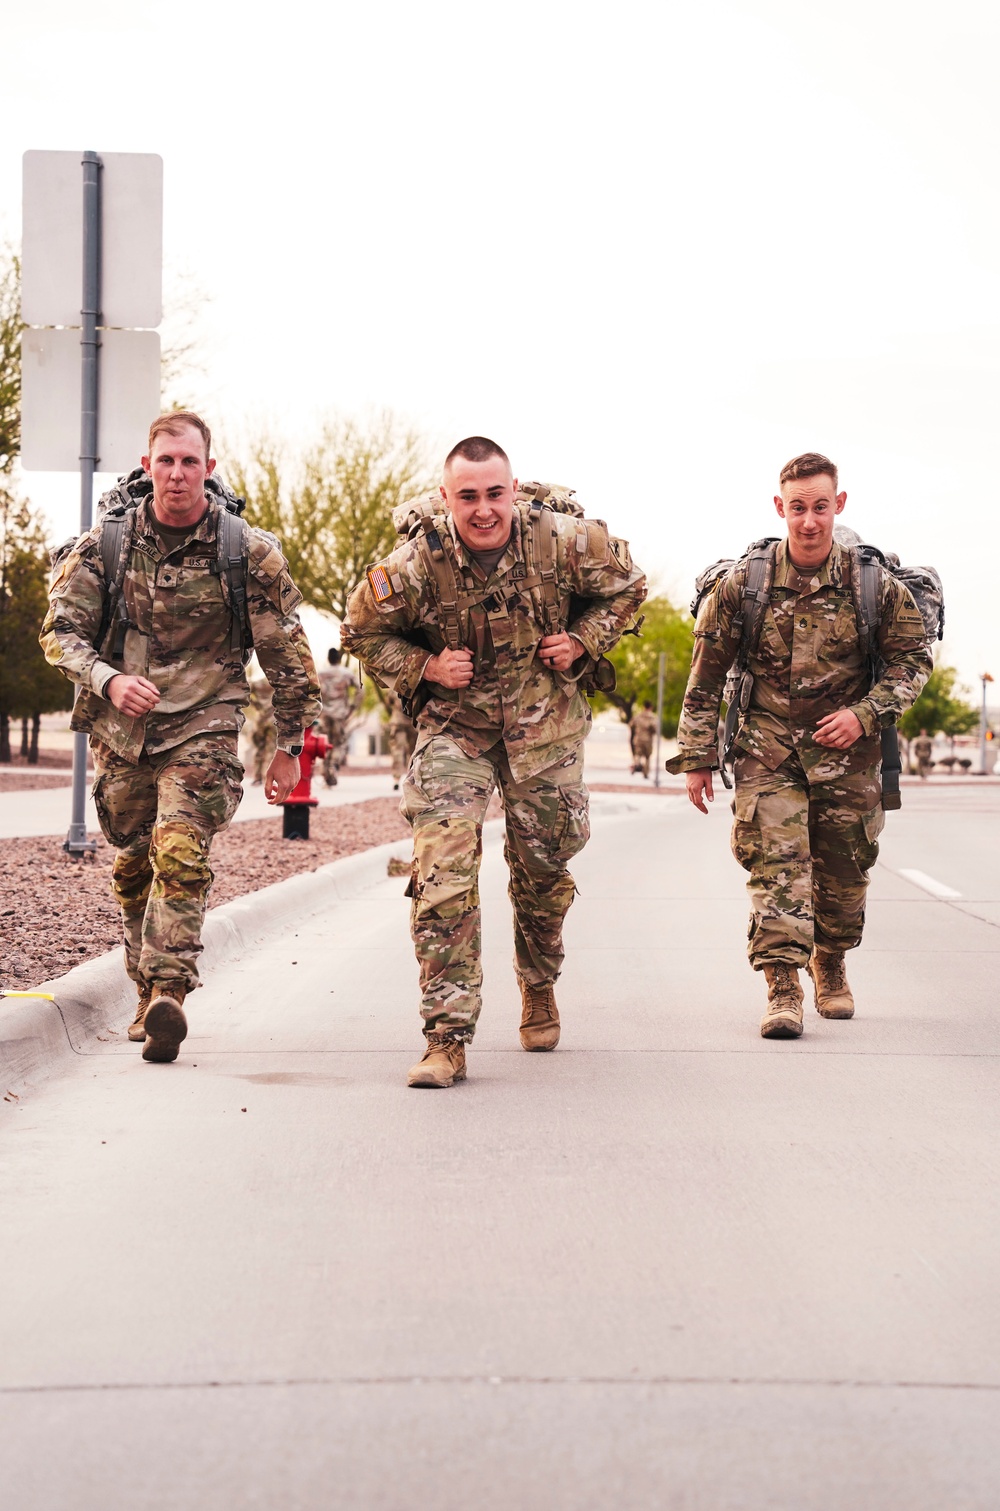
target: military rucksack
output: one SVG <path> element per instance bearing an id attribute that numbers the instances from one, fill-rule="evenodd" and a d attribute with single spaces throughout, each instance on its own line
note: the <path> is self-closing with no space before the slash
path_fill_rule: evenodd
<path id="1" fill-rule="evenodd" d="M 517 585 L 530 594 L 535 616 L 545 635 L 561 632 L 561 604 L 557 576 L 557 533 L 552 523 L 552 514 L 566 514 L 578 520 L 582 548 L 586 549 L 588 531 L 607 530 L 601 521 L 587 521 L 573 489 L 536 482 L 520 483 L 514 500 L 521 522 L 526 572 Z M 462 645 L 462 614 L 488 600 L 492 590 L 480 584 L 470 592 L 461 580 L 441 496 L 436 491 L 396 506 L 391 515 L 396 531 L 405 540 L 416 540 L 435 594 L 442 635 L 448 648 L 457 649 Z M 595 661 L 588 660 L 577 680 L 585 693 L 615 691 L 615 666 L 603 655 Z M 574 596 L 570 605 L 570 623 L 584 602 Z M 642 620 L 626 633 L 639 633 Z"/>
<path id="2" fill-rule="evenodd" d="M 125 604 L 123 586 L 133 542 L 135 508 L 152 495 L 153 481 L 141 466 L 120 477 L 116 485 L 100 497 L 98 508 L 101 555 L 106 588 L 100 627 L 93 643 L 95 649 L 101 650 L 113 622 L 115 634 L 106 652 L 113 661 L 123 657 L 126 631 L 131 627 Z M 246 501 L 234 494 L 222 480 L 213 475 L 205 479 L 205 493 L 221 507 L 218 515 L 217 552 L 209 570 L 220 578 L 232 616 L 231 651 L 240 655 L 245 665 L 253 646 L 247 601 L 248 561 L 247 525 L 242 517 Z M 51 553 L 52 568 L 57 568 L 75 546 L 78 537 L 71 537 Z"/>
<path id="3" fill-rule="evenodd" d="M 779 538 L 765 537 L 753 543 L 738 561 L 729 558 L 712 564 L 698 576 L 691 611 L 696 620 L 702 602 L 718 583 L 736 567 L 745 568 L 744 585 L 739 609 L 733 625 L 739 636 L 738 649 L 725 683 L 726 720 L 720 740 L 719 764 L 725 786 L 731 786 L 727 771 L 741 719 L 750 706 L 754 680 L 747 664 L 756 651 L 773 584 Z M 945 619 L 943 589 L 939 573 L 932 567 L 902 568 L 897 557 L 862 542 L 855 532 L 838 525 L 834 537 L 844 549 L 845 585 L 850 587 L 862 657 L 869 665 L 872 686 L 879 680 L 883 667 L 878 653 L 877 632 L 881 622 L 882 587 L 885 573 L 890 573 L 909 589 L 922 616 L 928 646 L 943 637 Z M 881 730 L 883 809 L 891 810 L 900 808 L 899 777 L 901 768 L 897 731 L 894 724 Z"/>

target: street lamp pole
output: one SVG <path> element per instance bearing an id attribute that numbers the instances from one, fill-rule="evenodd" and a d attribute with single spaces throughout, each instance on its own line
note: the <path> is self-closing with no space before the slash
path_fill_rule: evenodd
<path id="1" fill-rule="evenodd" d="M 980 743 L 980 774 L 986 774 L 988 724 L 987 723 L 987 685 L 995 681 L 990 673 L 986 672 L 981 674 L 982 692 L 981 722 Z"/>

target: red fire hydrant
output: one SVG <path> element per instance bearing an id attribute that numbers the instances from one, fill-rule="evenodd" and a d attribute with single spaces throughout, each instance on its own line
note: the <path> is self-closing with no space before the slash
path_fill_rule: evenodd
<path id="1" fill-rule="evenodd" d="M 300 780 L 283 806 L 283 838 L 288 840 L 309 839 L 309 816 L 311 807 L 318 806 L 318 799 L 311 794 L 311 781 L 314 762 L 318 759 L 323 759 L 331 748 L 330 742 L 312 726 L 305 731 L 302 752 L 298 758 L 300 767 Z"/>

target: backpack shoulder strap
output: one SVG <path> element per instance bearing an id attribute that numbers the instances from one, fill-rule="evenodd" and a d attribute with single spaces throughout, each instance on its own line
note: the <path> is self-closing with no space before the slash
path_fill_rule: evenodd
<path id="1" fill-rule="evenodd" d="M 111 659 L 120 659 L 124 653 L 125 634 L 129 624 L 123 589 L 134 530 L 134 507 L 114 509 L 106 514 L 100 526 L 100 545 L 104 582 L 104 593 L 101 623 L 93 645 L 95 649 L 101 650 L 111 624 L 115 621 L 115 634 L 110 650 Z"/>
<path id="2" fill-rule="evenodd" d="M 756 650 L 773 585 L 778 542 L 777 538 L 764 538 L 751 545 L 744 557 L 745 573 L 740 605 L 733 626 L 739 636 L 735 665 L 741 670 L 745 669 L 750 658 Z"/>
<path id="3" fill-rule="evenodd" d="M 884 556 L 875 546 L 863 545 L 844 548 L 845 576 L 849 577 L 862 657 L 866 661 L 873 662 L 876 656 L 877 632 L 881 622 L 881 608 L 883 576 L 886 565 Z"/>
<path id="4" fill-rule="evenodd" d="M 521 514 L 525 527 L 523 539 L 533 584 L 531 591 L 537 617 L 546 635 L 557 634 L 560 628 L 560 600 L 557 577 L 557 553 L 556 534 L 552 520 L 553 512 L 542 497 L 533 497 Z"/>
<path id="5" fill-rule="evenodd" d="M 462 644 L 462 633 L 459 609 L 459 589 L 454 559 L 445 545 L 436 519 L 424 518 L 417 534 L 418 545 L 435 592 L 436 601 L 440 617 L 442 634 L 449 649 L 460 649 Z"/>
<path id="6" fill-rule="evenodd" d="M 244 657 L 252 647 L 252 632 L 249 620 L 247 593 L 248 556 L 246 527 L 241 516 L 223 503 L 218 506 L 217 523 L 217 571 L 224 585 L 232 617 L 230 651 Z"/>

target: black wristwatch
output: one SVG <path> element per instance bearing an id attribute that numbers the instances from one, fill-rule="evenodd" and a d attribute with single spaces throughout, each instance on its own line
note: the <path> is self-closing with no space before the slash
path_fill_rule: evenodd
<path id="1" fill-rule="evenodd" d="M 277 744 L 276 749 L 293 757 L 297 758 L 301 756 L 303 749 L 302 741 L 291 745 L 285 745 Z"/>

